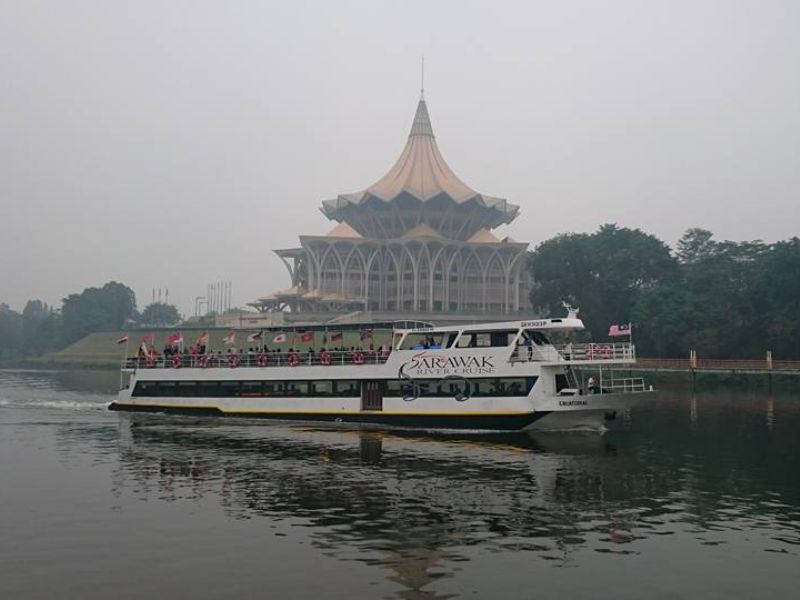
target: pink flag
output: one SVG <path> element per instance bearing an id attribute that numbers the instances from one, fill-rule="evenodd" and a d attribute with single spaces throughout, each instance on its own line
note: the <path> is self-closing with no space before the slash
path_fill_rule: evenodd
<path id="1" fill-rule="evenodd" d="M 627 324 L 612 324 L 609 329 L 608 336 L 610 337 L 631 336 L 631 324 L 629 323 Z"/>

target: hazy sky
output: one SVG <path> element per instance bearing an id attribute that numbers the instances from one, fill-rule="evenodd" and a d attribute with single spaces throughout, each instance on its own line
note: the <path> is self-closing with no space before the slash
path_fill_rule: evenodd
<path id="1" fill-rule="evenodd" d="M 774 0 L 444 2 L 234 1 L 1 0 L 0 5 L 0 299 L 19 309 L 28 297 L 57 303 L 64 295 L 114 279 L 134 287 L 142 308 L 154 287 L 169 286 L 171 298 L 188 314 L 210 281 L 232 279 L 235 305 L 289 286 L 288 274 L 271 249 L 296 246 L 298 233 L 323 234 L 333 226 L 318 210 L 321 200 L 368 187 L 392 165 L 404 145 L 419 95 L 420 55 L 426 59 L 426 98 L 441 151 L 456 173 L 473 189 L 520 204 L 521 215 L 501 233 L 535 244 L 562 231 L 591 231 L 605 221 L 646 230 L 673 244 L 688 226 L 709 227 L 719 238 L 776 240 L 800 234 L 800 2 Z"/>

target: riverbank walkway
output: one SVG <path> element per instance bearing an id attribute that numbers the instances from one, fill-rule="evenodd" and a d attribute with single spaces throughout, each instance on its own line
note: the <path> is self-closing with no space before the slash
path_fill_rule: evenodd
<path id="1" fill-rule="evenodd" d="M 692 354 L 689 358 L 637 358 L 635 369 L 645 371 L 702 372 L 720 372 L 750 374 L 767 374 L 800 375 L 800 361 L 773 360 L 769 354 L 764 360 L 742 359 L 715 359 L 699 358 Z"/>

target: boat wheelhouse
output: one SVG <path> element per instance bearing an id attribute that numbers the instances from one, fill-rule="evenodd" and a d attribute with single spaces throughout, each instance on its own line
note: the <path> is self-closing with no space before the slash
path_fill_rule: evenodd
<path id="1" fill-rule="evenodd" d="M 411 322 L 355 324 L 349 327 L 370 333 L 362 346 L 346 348 L 328 340 L 325 326 L 303 329 L 304 334 L 318 330 L 329 343 L 316 350 L 279 349 L 263 346 L 242 352 L 126 358 L 122 371 L 127 380 L 110 410 L 203 414 L 415 428 L 493 430 L 550 429 L 599 426 L 631 406 L 646 389 L 641 378 L 608 378 L 609 369 L 635 364 L 635 346 L 631 343 L 555 343 L 554 337 L 568 338 L 584 326 L 573 311 L 567 317 L 439 327 L 426 323 Z M 588 388 L 583 384 L 583 371 L 600 372 L 599 382 Z"/>

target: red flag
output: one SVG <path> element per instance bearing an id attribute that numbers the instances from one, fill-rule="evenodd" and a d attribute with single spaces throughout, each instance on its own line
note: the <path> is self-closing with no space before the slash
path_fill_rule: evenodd
<path id="1" fill-rule="evenodd" d="M 227 345 L 231 345 L 235 344 L 236 331 L 232 330 L 227 334 L 227 335 L 223 337 L 223 343 Z"/>
<path id="2" fill-rule="evenodd" d="M 300 342 L 305 343 L 313 342 L 314 336 L 314 332 L 312 331 L 307 331 L 305 332 L 301 332 L 300 335 Z"/>
<path id="3" fill-rule="evenodd" d="M 184 337 L 183 339 L 182 333 L 178 332 L 167 337 L 166 342 L 167 345 L 173 346 L 181 344 L 184 342 Z"/>
<path id="4" fill-rule="evenodd" d="M 149 333 L 142 336 L 141 341 L 142 344 L 148 344 L 146 345 L 153 344 L 153 343 L 155 339 L 155 334 L 153 333 Z"/>
<path id="5" fill-rule="evenodd" d="M 287 340 L 287 335 L 284 333 L 279 333 L 273 337 L 272 342 L 277 344 L 280 343 L 285 343 Z"/>
<path id="6" fill-rule="evenodd" d="M 343 333 L 341 332 L 334 332 L 330 333 L 330 338 L 329 338 L 331 343 L 337 342 L 341 342 L 343 339 Z"/>
<path id="7" fill-rule="evenodd" d="M 116 343 L 119 344 L 127 343 L 129 340 L 129 336 L 126 334 L 117 340 Z"/>

